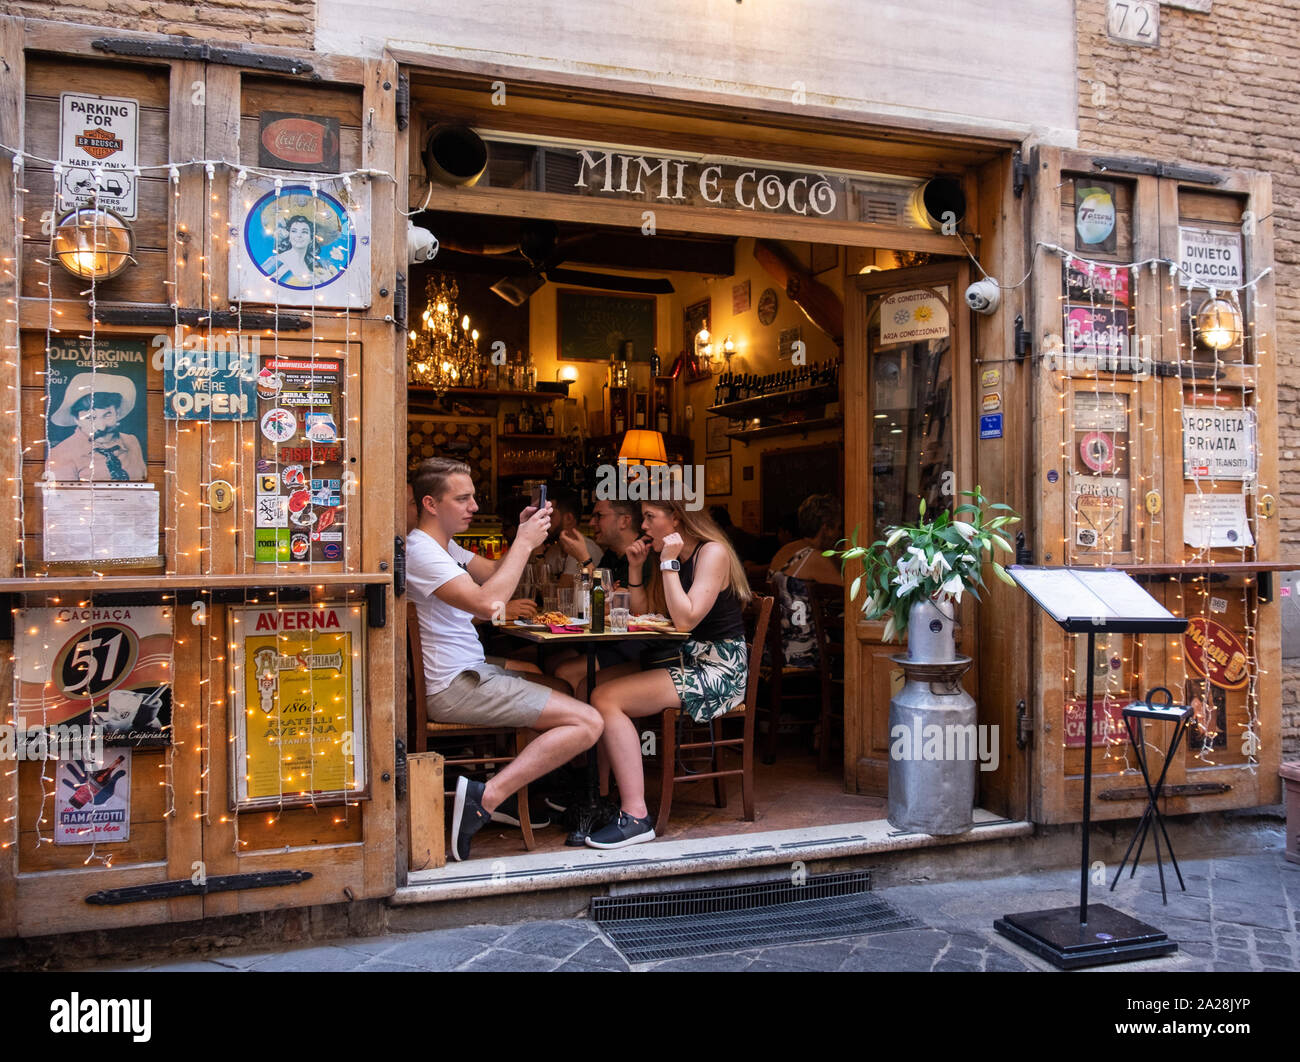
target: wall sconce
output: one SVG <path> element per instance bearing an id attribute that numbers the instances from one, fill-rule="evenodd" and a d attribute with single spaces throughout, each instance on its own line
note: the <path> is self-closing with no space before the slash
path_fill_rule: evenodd
<path id="1" fill-rule="evenodd" d="M 567 382 L 572 383 L 578 381 L 579 375 L 577 367 L 572 365 L 564 365 L 557 369 L 556 378 L 558 382 Z"/>
<path id="2" fill-rule="evenodd" d="M 101 207 L 85 206 L 68 213 L 58 223 L 53 240 L 53 252 L 58 263 L 76 278 L 104 281 L 117 276 L 130 264 L 134 264 L 134 234 L 128 223 L 117 212 Z"/>
<path id="3" fill-rule="evenodd" d="M 1196 341 L 1208 349 L 1219 351 L 1230 349 L 1241 341 L 1243 328 L 1242 314 L 1237 307 L 1226 299 L 1207 299 L 1196 314 L 1194 321 L 1194 334 Z"/>
<path id="4" fill-rule="evenodd" d="M 711 353 L 710 366 L 714 374 L 729 370 L 731 358 L 737 351 L 732 337 L 728 335 L 721 345 L 713 345 L 709 348 Z"/>

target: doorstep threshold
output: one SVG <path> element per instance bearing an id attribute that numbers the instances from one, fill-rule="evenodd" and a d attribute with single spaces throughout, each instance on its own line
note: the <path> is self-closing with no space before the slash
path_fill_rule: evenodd
<path id="1" fill-rule="evenodd" d="M 977 807 L 974 828 L 966 833 L 942 837 L 896 830 L 886 819 L 727 836 L 657 841 L 616 850 L 566 848 L 491 859 L 486 857 L 410 873 L 406 885 L 398 887 L 388 903 L 406 905 L 642 880 L 773 865 L 788 865 L 794 862 L 983 842 L 1032 835 L 1032 823 L 1006 819 Z"/>

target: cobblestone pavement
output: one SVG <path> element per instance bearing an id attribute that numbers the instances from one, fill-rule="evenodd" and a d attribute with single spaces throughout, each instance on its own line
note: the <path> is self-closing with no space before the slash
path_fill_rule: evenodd
<path id="1" fill-rule="evenodd" d="M 1078 870 L 1037 872 L 991 879 L 897 886 L 876 892 L 924 927 L 809 943 L 763 947 L 630 966 L 593 922 L 579 919 L 491 925 L 353 939 L 291 949 L 119 967 L 124 970 L 191 971 L 627 971 L 1047 971 L 1053 967 L 996 934 L 992 922 L 1003 915 L 1072 905 L 1078 902 Z M 1090 902 L 1103 902 L 1163 929 L 1180 948 L 1173 956 L 1093 969 L 1096 971 L 1294 971 L 1300 969 L 1300 865 L 1287 863 L 1279 850 L 1253 855 L 1181 862 L 1188 891 L 1181 893 L 1168 865 L 1169 903 L 1163 906 L 1155 865 L 1144 862 L 1132 880 L 1126 875 L 1113 893 L 1105 886 L 1090 888 Z"/>

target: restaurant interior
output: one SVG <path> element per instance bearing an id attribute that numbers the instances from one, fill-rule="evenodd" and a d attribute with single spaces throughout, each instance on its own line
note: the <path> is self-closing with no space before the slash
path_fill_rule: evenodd
<path id="1" fill-rule="evenodd" d="M 428 456 L 458 456 L 472 467 L 481 514 L 460 543 L 494 557 L 505 547 L 507 525 L 538 482 L 577 498 L 586 534 L 600 467 L 618 459 L 666 461 L 702 471 L 701 503 L 724 510 L 755 589 L 767 594 L 767 563 L 782 543 L 800 535 L 794 517 L 804 497 L 823 492 L 844 499 L 844 409 L 841 398 L 845 289 L 855 275 L 924 265 L 926 254 L 659 230 L 652 238 L 639 229 L 427 210 L 413 220 L 437 236 L 434 260 L 412 268 L 408 322 L 408 470 Z M 843 764 L 843 609 L 829 601 L 823 623 L 826 649 L 816 669 L 784 668 L 775 612 L 757 699 L 754 822 L 742 821 L 739 788 L 732 779 L 726 807 L 719 807 L 714 785 L 677 785 L 667 837 L 704 837 L 884 818 L 887 800 L 845 791 Z M 936 392 L 946 344 L 929 344 L 929 366 L 873 348 L 878 378 L 872 411 L 873 511 L 877 528 L 903 518 L 931 469 L 949 463 L 952 428 L 935 420 L 924 396 Z M 475 855 L 506 856 L 521 852 L 519 830 L 491 825 L 475 841 Z M 427 748 L 465 756 L 469 738 L 432 734 Z M 535 834 L 539 850 L 563 846 L 565 830 L 551 827 Z M 638 430 L 658 433 L 662 452 L 637 452 Z M 658 763 L 647 756 L 647 799 L 656 807 Z"/>

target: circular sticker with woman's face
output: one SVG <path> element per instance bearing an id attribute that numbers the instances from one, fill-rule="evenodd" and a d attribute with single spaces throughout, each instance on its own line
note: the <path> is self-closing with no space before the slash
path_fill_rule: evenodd
<path id="1" fill-rule="evenodd" d="M 244 236 L 250 260 L 262 274 L 281 287 L 293 290 L 315 289 L 329 285 L 345 272 L 352 261 L 356 250 L 356 238 L 346 207 L 329 193 L 318 190 L 314 196 L 308 186 L 288 184 L 279 195 L 270 192 L 257 201 L 249 211 L 244 227 Z"/>

